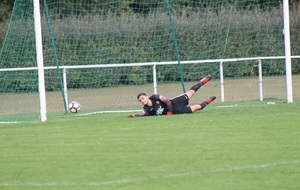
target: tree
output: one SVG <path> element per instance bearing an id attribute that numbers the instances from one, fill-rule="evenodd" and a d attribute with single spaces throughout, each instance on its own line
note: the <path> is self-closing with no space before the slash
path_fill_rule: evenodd
<path id="1" fill-rule="evenodd" d="M 14 3 L 14 0 L 5 0 L 2 2 L 0 2 L 0 23 L 5 21 L 8 20 L 9 20 L 13 7 Z"/>

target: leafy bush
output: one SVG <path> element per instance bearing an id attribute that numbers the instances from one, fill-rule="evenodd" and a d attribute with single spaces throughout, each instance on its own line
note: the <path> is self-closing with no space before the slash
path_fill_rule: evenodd
<path id="1" fill-rule="evenodd" d="M 50 12 L 53 37 L 49 32 L 46 18 L 43 18 L 43 30 L 45 66 L 55 66 L 55 59 L 50 36 L 55 42 L 55 47 L 57 51 L 57 57 L 61 66 L 70 65 L 78 65 L 155 62 L 170 61 L 176 61 L 177 55 L 168 16 L 164 11 L 156 11 L 148 12 L 147 15 L 134 14 L 127 10 L 122 14 L 117 14 L 113 12 L 107 12 L 100 14 L 71 15 L 62 18 L 54 12 Z M 178 50 L 181 60 L 196 60 L 268 56 L 284 56 L 284 48 L 282 32 L 282 17 L 280 8 L 271 5 L 268 9 L 251 7 L 243 9 L 233 9 L 232 14 L 228 14 L 230 10 L 225 8 L 216 10 L 209 7 L 200 10 L 195 8 L 191 11 L 186 7 L 172 13 Z M 93 88 L 123 85 L 140 85 L 153 81 L 151 67 L 125 67 L 123 68 L 79 69 L 68 70 L 68 88 Z M 18 40 L 7 45 L 7 49 L 17 46 L 22 47 L 19 43 L 32 44 L 25 49 L 32 52 L 29 57 L 29 53 L 20 60 L 15 57 L 11 60 L 1 61 L 1 67 L 20 67 L 19 63 L 29 66 L 34 65 L 34 46 L 35 42 L 33 36 L 28 35 L 20 40 L 17 36 L 13 36 Z M 200 76 L 204 76 L 208 73 L 219 76 L 219 63 L 208 63 L 206 64 L 196 64 L 182 65 L 184 79 L 188 81 L 198 80 Z M 225 77 L 238 77 L 258 75 L 257 63 L 253 62 L 229 63 L 224 64 Z M 300 54 L 300 32 L 300 16 L 295 8 L 291 13 L 291 42 L 293 54 Z M 177 64 L 170 66 L 157 66 L 158 82 L 180 81 Z M 264 75 L 284 75 L 284 66 L 282 60 L 273 60 L 264 67 Z M 56 71 L 46 71 L 46 86 L 48 91 L 60 89 Z M 22 84 L 31 84 L 34 78 L 18 78 L 13 76 L 8 80 L 3 81 L 3 85 L 8 87 L 14 85 L 23 90 Z M 33 18 L 26 18 L 26 22 L 22 20 L 14 20 L 15 25 L 10 28 L 12 34 L 20 31 L 23 25 L 25 34 L 32 24 Z M 299 60 L 293 60 L 293 74 L 300 74 Z M 26 90 L 37 90 L 35 86 Z M 115 21 L 113 25 L 109 25 L 110 21 Z"/>

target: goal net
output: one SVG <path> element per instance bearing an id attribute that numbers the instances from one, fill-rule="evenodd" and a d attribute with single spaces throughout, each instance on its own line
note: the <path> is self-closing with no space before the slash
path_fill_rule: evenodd
<path id="1" fill-rule="evenodd" d="M 193 100 L 197 102 L 212 95 L 223 96 L 222 101 L 229 102 L 271 100 L 282 100 L 286 98 L 283 26 L 282 2 L 275 0 L 262 1 L 252 0 L 227 1 L 221 0 L 210 1 L 178 0 L 88 0 L 41 0 L 40 5 L 43 46 L 47 113 L 66 113 L 66 105 L 72 101 L 80 101 L 82 113 L 123 110 L 141 109 L 135 95 L 141 92 L 162 94 L 170 98 L 186 91 L 198 80 L 208 74 L 213 76 L 212 82 L 201 90 Z M 39 104 L 38 79 L 34 25 L 33 2 L 26 0 L 16 0 L 7 33 L 0 54 L 0 121 L 39 120 Z M 299 19 L 297 8 L 291 10 L 291 46 L 293 55 L 299 55 Z M 292 67 L 294 76 L 299 81 L 300 61 L 294 58 Z M 293 97 L 300 99 L 299 91 Z M 294 82 L 295 87 L 300 83 Z M 263 75 L 262 81 L 258 78 Z M 221 76 L 224 81 L 220 83 Z"/>

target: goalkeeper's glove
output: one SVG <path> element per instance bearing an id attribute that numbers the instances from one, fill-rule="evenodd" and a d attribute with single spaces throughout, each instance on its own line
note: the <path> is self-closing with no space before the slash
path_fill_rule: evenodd
<path id="1" fill-rule="evenodd" d="M 132 118 L 136 117 L 132 114 L 128 115 L 128 118 Z"/>

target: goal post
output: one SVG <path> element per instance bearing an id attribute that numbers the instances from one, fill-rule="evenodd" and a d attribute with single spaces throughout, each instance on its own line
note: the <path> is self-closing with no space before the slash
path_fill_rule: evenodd
<path id="1" fill-rule="evenodd" d="M 47 122 L 46 99 L 45 85 L 44 72 L 43 54 L 42 39 L 42 33 L 41 24 L 40 11 L 40 7 L 39 0 L 33 0 L 34 6 L 34 22 L 35 30 L 36 50 L 37 59 L 38 75 L 38 79 L 39 83 L 38 84 L 40 104 L 40 118 L 41 122 Z"/>
<path id="2" fill-rule="evenodd" d="M 285 56 L 286 74 L 286 78 L 287 96 L 287 102 L 292 104 L 293 100 L 292 79 L 291 53 L 290 42 L 290 29 L 289 10 L 289 1 L 287 0 L 283 0 L 283 6 L 284 24 L 284 32 L 285 50 Z"/>
<path id="3" fill-rule="evenodd" d="M 275 0 L 262 1 L 250 0 L 227 1 L 159 0 L 93 0 L 89 1 L 79 0 L 60 0 L 54 1 L 28 0 L 16 0 L 7 33 L 0 52 L 0 105 L 0 121 L 38 120 L 46 121 L 50 114 L 65 113 L 66 105 L 72 101 L 77 101 L 82 105 L 81 113 L 88 112 L 141 109 L 135 95 L 141 92 L 162 94 L 170 98 L 183 92 L 202 77 L 209 74 L 213 76 L 213 80 L 196 95 L 194 101 L 198 102 L 210 95 L 218 96 L 217 102 L 264 101 L 286 101 L 290 103 L 300 99 L 299 90 L 292 90 L 292 86 L 297 89 L 300 72 L 300 51 L 299 40 L 300 18 L 298 10 L 294 4 L 290 4 L 290 11 L 286 0 L 279 2 Z M 34 16 L 40 11 L 39 17 Z"/>

